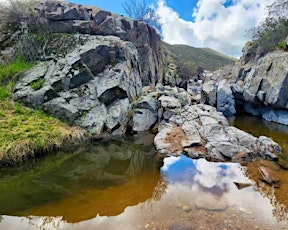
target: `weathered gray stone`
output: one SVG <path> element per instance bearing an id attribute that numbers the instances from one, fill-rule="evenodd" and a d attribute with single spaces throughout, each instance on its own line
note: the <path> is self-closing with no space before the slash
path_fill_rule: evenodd
<path id="1" fill-rule="evenodd" d="M 87 130 L 87 131 L 91 133 L 96 137 L 100 136 L 101 135 L 106 121 L 107 113 L 107 108 L 105 107 L 106 106 L 102 104 L 98 106 L 93 108 L 85 114 L 84 114 L 76 120 L 75 119 L 75 124 L 80 126 Z"/>
<path id="2" fill-rule="evenodd" d="M 132 127 L 133 131 L 146 131 L 150 129 L 152 125 L 156 123 L 157 119 L 157 115 L 156 111 L 152 111 L 148 109 L 136 109 L 134 110 L 133 119 L 133 125 Z"/>
<path id="3" fill-rule="evenodd" d="M 129 102 L 128 98 L 120 100 L 119 99 L 113 102 L 107 109 L 107 114 L 106 125 L 108 129 L 112 130 L 118 125 L 120 125 L 125 122 L 124 121 L 126 117 L 126 114 L 129 108 L 130 103 Z"/>
<path id="4" fill-rule="evenodd" d="M 80 37 L 83 42 L 72 51 L 62 58 L 37 65 L 25 73 L 16 85 L 14 89 L 14 99 L 23 102 L 27 105 L 37 108 L 41 108 L 59 118 L 70 123 L 74 123 L 86 129 L 93 134 L 99 136 L 106 126 L 107 130 L 112 131 L 118 134 L 125 131 L 126 124 L 123 124 L 125 115 L 128 110 L 130 102 L 142 92 L 142 85 L 138 65 L 138 52 L 134 45 L 128 42 L 112 36 L 102 36 L 74 35 Z M 33 90 L 31 86 L 34 82 L 44 79 L 43 86 L 37 90 Z M 156 112 L 155 101 L 153 106 Z"/>
<path id="5" fill-rule="evenodd" d="M 228 157 L 226 158 L 231 159 L 240 152 L 241 152 L 242 148 L 237 145 L 230 142 L 219 141 L 217 142 L 210 142 L 210 143 L 213 147 L 214 148 L 225 157 Z"/>
<path id="6" fill-rule="evenodd" d="M 218 83 L 217 92 L 217 110 L 221 112 L 226 116 L 231 116 L 235 114 L 236 113 L 235 106 L 235 102 L 233 94 L 229 84 L 225 81 L 227 80 L 223 80 Z"/>
<path id="7" fill-rule="evenodd" d="M 174 155 L 185 154 L 191 157 L 199 158 L 200 157 L 215 161 L 228 161 L 226 160 L 237 162 L 252 160 L 259 157 L 272 159 L 274 160 L 277 154 L 281 152 L 281 148 L 277 143 L 266 137 L 257 138 L 245 132 L 234 127 L 229 126 L 227 119 L 213 107 L 206 105 L 201 104 L 195 105 L 187 106 L 181 110 L 179 114 L 173 116 L 165 123 L 159 127 L 159 132 L 155 137 L 154 142 L 157 150 L 164 155 Z"/>
<path id="8" fill-rule="evenodd" d="M 135 45 L 138 52 L 137 57 L 139 60 L 140 77 L 143 85 L 154 85 L 158 82 L 162 82 L 163 72 L 163 55 L 160 37 L 155 30 L 156 29 L 150 27 L 145 23 L 139 20 L 134 20 L 96 8 L 92 6 L 79 5 L 62 1 L 52 0 L 54 1 L 43 1 L 36 6 L 35 9 L 41 16 L 47 19 L 47 23 L 51 32 L 62 33 L 78 33 L 94 35 L 105 35 L 103 36 L 113 35 L 118 37 L 124 41 L 129 41 Z M 86 61 L 94 67 L 88 66 L 95 76 L 95 71 L 101 71 L 106 66 L 108 62 L 113 62 L 113 52 L 110 61 L 107 54 L 103 56 L 101 55 L 95 56 L 95 53 L 109 52 L 112 50 L 105 47 L 99 47 L 99 50 L 94 50 L 91 54 L 94 58 Z M 93 59 L 95 59 L 94 65 L 93 63 Z"/>
<path id="9" fill-rule="evenodd" d="M 164 108 L 167 108 L 172 109 L 181 108 L 181 104 L 179 100 L 177 98 L 170 96 L 163 96 L 165 95 L 161 96 L 158 100 L 161 102 L 161 106 Z"/>
<path id="10" fill-rule="evenodd" d="M 212 105 L 210 106 L 215 106 L 216 104 L 216 93 L 217 91 L 216 82 L 212 80 L 210 80 L 204 83 L 203 83 L 201 95 L 201 102 L 205 104 Z"/>
<path id="11" fill-rule="evenodd" d="M 178 88 L 178 92 L 173 96 L 176 97 L 178 99 L 181 105 L 181 107 L 183 107 L 187 105 L 190 105 L 192 100 L 193 100 L 193 97 L 190 96 L 188 92 L 187 94 L 187 91 L 183 90 L 185 89 Z"/>
<path id="12" fill-rule="evenodd" d="M 56 98 L 52 100 L 51 100 L 43 105 L 44 106 L 44 110 L 48 112 L 61 120 L 71 123 L 73 123 L 75 120 L 80 114 L 77 108 L 70 104 L 68 104 L 66 100 L 62 98 Z"/>
<path id="13" fill-rule="evenodd" d="M 198 129 L 197 131 L 198 125 L 199 124 L 193 121 L 185 121 L 182 125 L 182 129 L 186 135 L 186 139 L 182 139 L 181 144 L 183 148 L 194 146 L 201 146 L 202 143 L 202 139 L 200 135 Z"/>
<path id="14" fill-rule="evenodd" d="M 137 102 L 136 106 L 134 107 L 141 109 L 147 109 L 153 111 L 157 111 L 158 107 L 157 109 L 157 100 L 152 93 L 152 95 L 147 94 L 149 95 L 147 95 L 141 96 Z"/>
<path id="15" fill-rule="evenodd" d="M 226 126 L 228 127 L 225 127 L 225 131 L 229 134 L 232 139 L 240 143 L 240 145 L 248 149 L 255 149 L 256 152 L 259 146 L 260 142 L 257 138 L 250 134 L 235 127 L 230 126 Z"/>
<path id="16" fill-rule="evenodd" d="M 265 109 L 260 109 L 261 115 L 265 120 L 274 122 L 286 125 L 288 125 L 288 110 L 274 110 L 270 108 L 263 108 Z"/>
<path id="17" fill-rule="evenodd" d="M 242 51 L 243 52 L 242 56 L 240 60 L 242 65 L 244 65 L 248 63 L 249 62 L 254 61 L 257 54 L 257 50 L 258 46 L 256 42 L 247 42 L 243 48 Z"/>
<path id="18" fill-rule="evenodd" d="M 199 81 L 194 82 L 196 81 L 190 81 L 192 82 L 189 81 L 187 85 L 187 92 L 192 96 L 192 100 L 196 102 L 200 102 L 201 98 L 202 85 L 203 85 L 201 80 L 197 80 Z"/>

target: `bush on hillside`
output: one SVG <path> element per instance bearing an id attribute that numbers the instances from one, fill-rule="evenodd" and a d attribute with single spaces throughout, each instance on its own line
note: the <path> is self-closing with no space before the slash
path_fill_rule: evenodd
<path id="1" fill-rule="evenodd" d="M 35 5 L 39 3 L 39 0 L 9 0 L 1 4 L 3 4 L 0 9 L 0 29 L 2 33 L 0 36 L 0 50 L 6 49 L 8 47 L 13 47 L 14 52 L 11 56 L 22 56 L 26 61 L 33 62 L 40 59 L 43 55 L 44 47 L 47 42 L 47 35 L 49 34 L 49 30 L 47 21 L 37 13 L 34 9 Z"/>
<path id="2" fill-rule="evenodd" d="M 37 14 L 34 9 L 34 6 L 40 1 L 38 0 L 7 0 L 6 2 L 2 2 L 1 5 L 2 5 L 0 9 L 0 26 L 1 30 L 5 33 L 9 35 L 14 36 L 20 35 L 20 33 L 26 33 L 33 28 L 40 27 L 36 25 L 38 22 L 37 17 L 38 19 Z M 17 34 L 12 34 L 12 33 L 16 33 Z"/>
<path id="3" fill-rule="evenodd" d="M 259 48 L 258 53 L 262 56 L 271 51 L 277 49 L 279 42 L 280 44 L 284 41 L 288 34 L 288 0 L 275 0 L 274 3 L 267 7 L 268 15 L 264 22 L 257 27 L 252 29 L 248 32 L 248 36 L 252 38 L 253 40 L 257 42 Z"/>

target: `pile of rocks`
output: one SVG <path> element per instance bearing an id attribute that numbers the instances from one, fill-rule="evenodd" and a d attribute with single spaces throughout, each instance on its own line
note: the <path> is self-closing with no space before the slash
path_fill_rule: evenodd
<path id="1" fill-rule="evenodd" d="M 194 158 L 205 158 L 214 161 L 230 161 L 237 162 L 248 161 L 259 157 L 274 160 L 278 159 L 275 153 L 281 153 L 281 147 L 271 139 L 264 136 L 257 138 L 243 131 L 229 125 L 227 119 L 213 107 L 206 105 L 200 104 L 183 107 L 180 114 L 172 115 L 167 122 L 163 123 L 160 127 L 159 131 L 154 140 L 155 145 L 157 149 L 163 156 L 180 155 L 184 154 Z"/>

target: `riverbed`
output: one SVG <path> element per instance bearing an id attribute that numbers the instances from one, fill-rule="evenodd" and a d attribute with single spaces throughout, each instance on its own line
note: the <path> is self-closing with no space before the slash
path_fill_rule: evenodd
<path id="1" fill-rule="evenodd" d="M 14 168 L 0 169 L 0 229 L 130 229 L 251 229 L 287 229 L 286 204 L 283 200 L 287 199 L 285 176 L 279 190 L 284 198 L 278 202 L 274 195 L 278 191 L 272 191 L 264 184 L 256 183 L 250 179 L 256 179 L 256 171 L 254 176 L 238 163 L 212 163 L 203 159 L 193 160 L 184 156 L 161 159 L 157 155 L 153 145 L 153 134 L 143 134 L 123 139 L 99 142 L 61 151 Z M 272 137 L 284 148 L 284 154 L 287 154 L 286 143 L 288 139 L 288 133 L 284 127 L 271 130 L 273 123 L 265 127 L 258 119 L 254 120 L 248 117 L 235 119 L 235 125 L 258 136 L 280 132 L 279 139 Z M 248 170 L 252 169 L 260 162 L 254 162 L 247 165 Z M 278 168 L 280 174 L 286 175 L 287 171 Z M 246 186 L 238 188 L 238 184 Z M 260 125 L 253 130 L 254 125 Z"/>

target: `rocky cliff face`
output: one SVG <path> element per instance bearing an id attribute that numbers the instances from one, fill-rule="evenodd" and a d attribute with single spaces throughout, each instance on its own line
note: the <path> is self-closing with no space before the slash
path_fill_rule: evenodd
<path id="1" fill-rule="evenodd" d="M 278 51 L 271 52 L 260 58 L 255 50 L 247 49 L 251 46 L 249 42 L 244 49 L 244 52 L 241 58 L 242 65 L 239 70 L 236 82 L 232 86 L 232 90 L 238 103 L 243 105 L 244 110 L 253 114 L 254 115 L 260 115 L 266 120 L 288 125 L 288 57 L 288 52 L 278 50 Z"/>
<path id="2" fill-rule="evenodd" d="M 249 41 L 243 49 L 243 54 L 240 60 L 240 62 L 221 71 L 217 71 L 206 76 L 202 91 L 202 101 L 213 106 L 217 105 L 218 111 L 222 111 L 227 116 L 231 115 L 236 112 L 234 108 L 237 103 L 239 108 L 254 115 L 261 116 L 266 120 L 288 125 L 288 52 L 277 50 L 269 53 L 262 57 L 259 56 L 257 49 L 257 45 Z M 223 78 L 228 80 L 228 89 L 224 90 L 221 97 L 219 97 L 219 86 L 223 80 L 221 81 Z M 215 76 L 223 76 L 221 77 L 216 79 Z M 220 105 L 224 103 L 224 106 Z"/>
<path id="3" fill-rule="evenodd" d="M 83 34 L 108 36 L 110 35 L 118 37 L 124 41 L 129 41 L 133 43 L 137 49 L 140 62 L 138 67 L 143 85 L 154 84 L 162 81 L 163 69 L 162 71 L 163 58 L 161 42 L 160 38 L 154 28 L 150 27 L 142 21 L 138 21 L 105 11 L 95 7 L 74 4 L 62 1 L 53 0 L 51 1 L 45 1 L 41 3 L 35 8 L 42 17 L 47 19 L 49 30 L 53 33 L 78 33 Z"/>
<path id="4" fill-rule="evenodd" d="M 44 1 L 35 8 L 43 19 L 47 20 L 47 24 L 51 33 L 69 33 L 70 38 L 74 41 L 75 47 L 58 57 L 54 57 L 53 60 L 40 63 L 32 68 L 24 74 L 14 88 L 14 99 L 34 108 L 41 108 L 64 121 L 81 126 L 97 137 L 102 136 L 104 132 L 114 135 L 124 135 L 129 122 L 129 111 L 131 111 L 131 102 L 140 96 L 144 85 L 154 86 L 158 82 L 162 82 L 162 50 L 159 36 L 154 29 L 142 22 L 137 21 L 92 7 L 74 4 L 61 1 Z"/>

